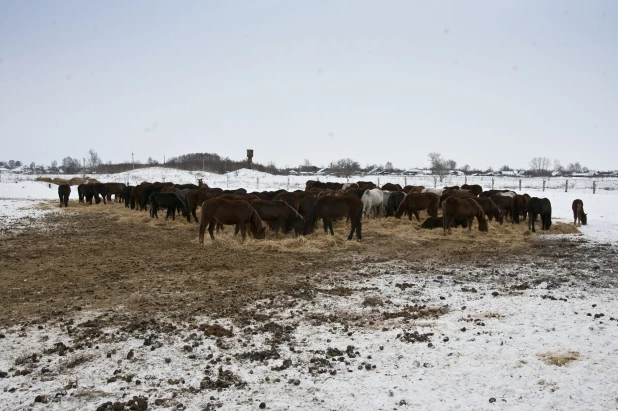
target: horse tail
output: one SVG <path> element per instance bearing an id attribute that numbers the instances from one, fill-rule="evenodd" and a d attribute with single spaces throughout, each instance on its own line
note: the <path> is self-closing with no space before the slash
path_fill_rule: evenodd
<path id="1" fill-rule="evenodd" d="M 400 219 L 403 214 L 405 210 L 405 203 L 407 195 L 406 195 L 397 208 L 395 212 L 395 217 L 398 219 Z"/>
<path id="2" fill-rule="evenodd" d="M 443 229 L 444 235 L 446 235 L 447 227 L 448 216 L 446 203 L 448 203 L 445 200 L 442 204 L 442 209 L 443 225 Z"/>
<path id="3" fill-rule="evenodd" d="M 257 212 L 250 204 L 247 204 L 248 209 L 249 213 L 249 219 L 250 225 L 254 234 L 257 233 L 258 230 L 261 226 L 261 220 L 258 213 Z"/>
<path id="4" fill-rule="evenodd" d="M 516 195 L 512 197 L 512 222 L 515 223 L 519 224 L 519 200 L 517 195 Z"/>

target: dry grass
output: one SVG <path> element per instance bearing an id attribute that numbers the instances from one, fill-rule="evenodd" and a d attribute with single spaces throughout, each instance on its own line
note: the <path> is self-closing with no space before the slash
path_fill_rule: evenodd
<path id="1" fill-rule="evenodd" d="M 454 255 L 465 255 L 476 249 L 519 249 L 528 246 L 534 234 L 529 231 L 526 223 L 518 224 L 489 222 L 489 233 L 478 232 L 476 220 L 470 233 L 467 229 L 457 228 L 453 230 L 453 234 L 444 236 L 442 229 L 429 230 L 421 228 L 421 224 L 415 220 L 388 218 L 369 219 L 363 220 L 362 230 L 363 242 L 347 241 L 350 225 L 343 220 L 334 223 L 335 236 L 325 234 L 320 225 L 314 234 L 303 237 L 296 237 L 292 234 L 285 235 L 281 234 L 276 238 L 273 232 L 267 230 L 266 241 L 254 240 L 249 233 L 244 243 L 240 236 L 233 236 L 233 227 L 227 226 L 222 232 L 216 233 L 214 242 L 209 239 L 208 233 L 205 233 L 205 249 L 231 249 L 240 251 L 247 250 L 254 252 L 268 254 L 280 253 L 285 254 L 294 253 L 307 254 L 337 251 L 364 251 L 378 240 L 382 243 L 405 244 L 406 246 L 429 247 L 436 243 Z M 168 231 L 188 231 L 197 237 L 199 225 L 194 222 L 188 223 L 185 218 L 177 216 L 176 220 L 165 220 L 165 211 L 159 212 L 159 219 L 152 219 L 148 212 L 140 212 L 126 208 L 122 204 L 116 203 L 104 205 L 87 205 L 71 200 L 66 211 L 103 214 L 120 223 L 140 223 L 149 228 Z M 536 231 L 545 234 L 572 234 L 580 232 L 574 225 L 557 222 L 553 224 L 549 232 Z M 426 218 L 427 214 L 421 213 L 421 222 Z M 49 204 L 41 207 L 48 208 Z"/>
<path id="2" fill-rule="evenodd" d="M 551 353 L 551 352 L 539 354 L 537 355 L 545 364 L 550 365 L 554 365 L 560 367 L 564 366 L 574 361 L 579 360 L 580 356 L 578 352 L 569 351 L 566 353 L 559 354 L 557 353 Z"/>

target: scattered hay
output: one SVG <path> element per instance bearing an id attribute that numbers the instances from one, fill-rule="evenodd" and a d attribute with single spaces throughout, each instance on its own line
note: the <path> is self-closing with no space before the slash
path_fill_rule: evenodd
<path id="1" fill-rule="evenodd" d="M 581 234 L 581 232 L 575 225 L 567 223 L 557 222 L 553 222 L 550 228 L 549 232 L 545 231 L 544 234 Z"/>
<path id="2" fill-rule="evenodd" d="M 580 356 L 578 352 L 570 351 L 561 354 L 548 352 L 549 353 L 536 354 L 545 364 L 550 365 L 554 365 L 560 367 L 564 366 L 568 364 L 573 361 L 579 360 Z"/>

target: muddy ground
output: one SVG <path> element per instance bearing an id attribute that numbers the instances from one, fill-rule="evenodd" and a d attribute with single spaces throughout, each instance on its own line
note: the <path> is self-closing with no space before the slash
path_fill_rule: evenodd
<path id="1" fill-rule="evenodd" d="M 523 226 L 491 224 L 490 234 L 460 230 L 446 239 L 440 230 L 420 230 L 418 222 L 377 220 L 365 222 L 362 243 L 344 241 L 347 226 L 340 222 L 334 239 L 320 231 L 306 239 L 270 236 L 262 242 L 249 239 L 243 244 L 226 230 L 217 242 L 198 247 L 198 224 L 182 221 L 153 220 L 145 213 L 131 211 L 118 204 L 87 206 L 72 201 L 68 210 L 47 215 L 0 238 L 0 299 L 3 303 L 0 331 L 6 337 L 36 339 L 39 348 L 32 348 L 27 358 L 4 351 L 5 377 L 14 381 L 3 380 L 4 395 L 28 393 L 9 404 L 26 408 L 47 404 L 65 409 L 98 408 L 137 409 L 161 407 L 217 408 L 258 407 L 256 394 L 222 401 L 222 390 L 247 390 L 253 366 L 279 360 L 276 366 L 264 368 L 277 375 L 293 365 L 304 364 L 304 374 L 334 376 L 331 358 L 342 358 L 346 368 L 372 369 L 371 361 L 351 360 L 361 356 L 350 343 L 336 348 L 325 346 L 321 354 L 285 360 L 281 350 L 292 351 L 300 342 L 293 335 L 301 328 L 336 324 L 343 336 L 394 328 L 393 322 L 404 328 L 416 320 L 438 318 L 449 311 L 439 299 L 422 305 L 422 283 L 447 283 L 462 293 L 477 293 L 478 284 L 497 293 L 518 295 L 541 287 L 547 301 L 559 301 L 567 295 L 545 290 L 582 290 L 615 288 L 616 249 L 613 245 L 588 243 L 582 236 L 534 236 Z M 134 360 L 132 355 L 175 344 L 179 349 L 170 355 L 182 356 L 184 370 L 164 379 L 148 386 L 147 377 L 120 365 Z M 100 380 L 83 393 L 69 376 L 98 356 L 118 362 L 101 371 Z M 410 293 L 399 302 L 382 293 L 379 284 L 363 284 L 395 274 L 407 279 L 389 287 Z M 358 299 L 358 312 L 347 311 L 347 318 L 328 307 L 328 301 Z M 200 376 L 192 385 L 184 375 L 195 366 Z M 428 338 L 401 330 L 399 338 L 418 339 Z M 41 381 L 40 396 L 33 393 L 32 379 Z M 162 369 L 181 361 L 167 356 Z M 291 387 L 301 384 L 294 378 L 282 379 Z M 296 408 L 282 401 L 275 408 Z M 106 345 L 111 348 L 105 352 L 93 352 Z M 291 322 L 272 320 L 285 315 Z M 573 232 L 569 229 L 558 227 L 558 232 Z M 207 345 L 209 350 L 200 353 L 200 347 Z M 51 339 L 45 330 L 54 329 Z"/>

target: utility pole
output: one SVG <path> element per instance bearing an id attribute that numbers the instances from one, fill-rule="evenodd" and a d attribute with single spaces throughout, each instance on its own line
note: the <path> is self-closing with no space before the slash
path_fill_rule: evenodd
<path id="1" fill-rule="evenodd" d="M 132 161 L 133 169 L 135 168 L 134 163 L 134 153 L 133 152 L 131 153 L 132 157 Z"/>

